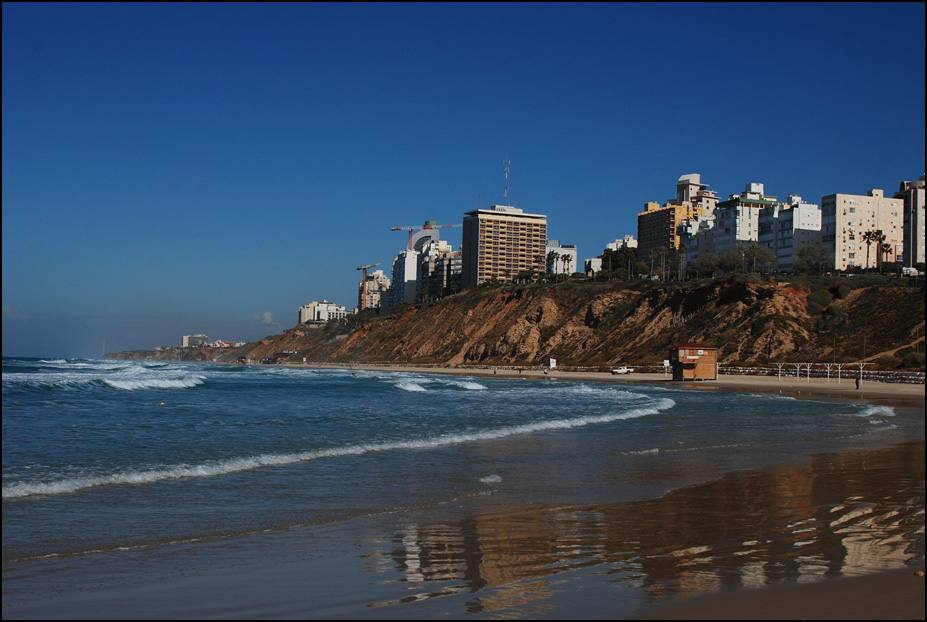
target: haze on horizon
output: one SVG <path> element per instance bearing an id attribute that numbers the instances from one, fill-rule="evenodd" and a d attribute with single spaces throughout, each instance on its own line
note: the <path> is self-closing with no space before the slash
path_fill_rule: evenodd
<path id="1" fill-rule="evenodd" d="M 636 232 L 637 215 L 646 201 L 667 201 L 680 174 L 696 173 L 723 198 L 756 181 L 780 199 L 795 193 L 817 204 L 825 194 L 883 188 L 888 195 L 925 172 L 924 3 L 296 4 L 2 4 L 3 191 L 3 356 L 96 357 L 108 351 L 179 345 L 182 334 L 202 333 L 230 341 L 258 339 L 296 325 L 298 306 L 323 299 L 354 308 L 361 264 L 380 263 L 385 272 L 408 238 L 394 227 L 461 223 L 464 212 L 503 201 L 503 160 L 510 160 L 509 204 L 548 217 L 549 237 L 578 246 L 580 260 L 598 255 L 610 241 Z M 461 229 L 444 229 L 442 237 L 459 246 Z"/>

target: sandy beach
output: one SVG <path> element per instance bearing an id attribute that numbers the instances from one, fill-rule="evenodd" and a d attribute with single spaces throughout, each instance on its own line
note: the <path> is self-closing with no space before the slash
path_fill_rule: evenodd
<path id="1" fill-rule="evenodd" d="M 676 382 L 667 374 L 641 373 L 617 375 L 601 372 L 587 372 L 535 369 L 519 369 L 508 367 L 447 367 L 433 366 L 358 364 L 352 365 L 307 363 L 292 365 L 318 368 L 370 370 L 374 369 L 431 374 L 445 374 L 481 377 L 520 377 L 536 380 L 554 380 L 559 379 L 580 382 L 636 383 L 670 386 L 677 389 L 702 391 L 721 390 L 748 392 L 776 393 L 803 398 L 851 400 L 870 403 L 923 409 L 925 405 L 925 384 L 904 384 L 863 381 L 860 388 L 856 390 L 855 378 L 845 375 L 841 378 L 804 378 L 764 376 L 722 375 L 715 380 Z"/>
<path id="2" fill-rule="evenodd" d="M 157 367 L 147 372 L 179 375 L 174 384 L 206 387 L 165 394 L 157 375 L 156 421 L 172 423 L 198 409 L 210 412 L 222 385 L 229 391 L 222 418 L 209 416 L 224 426 L 244 400 L 254 400 L 257 422 L 276 410 L 295 414 L 281 419 L 281 439 L 322 434 L 319 385 L 339 395 L 390 396 L 390 408 L 402 414 L 389 424 L 414 426 L 413 440 L 445 433 L 429 429 L 482 407 L 488 413 L 564 409 L 552 419 L 574 419 L 657 404 L 673 416 L 630 418 L 616 422 L 448 445 L 388 450 L 314 460 L 277 450 L 267 467 L 199 479 L 167 477 L 150 487 L 94 486 L 64 496 L 5 502 L 4 544 L 12 549 L 18 532 L 29 542 L 29 558 L 7 555 L 4 565 L 4 619 L 458 619 L 924 619 L 924 386 L 864 382 L 858 391 L 853 380 L 723 376 L 715 381 L 677 383 L 662 375 L 509 368 L 359 365 L 296 365 L 338 373 L 298 373 L 269 366 L 218 369 Z M 90 516 L 71 549 L 41 549 L 51 531 L 66 523 L 68 503 L 74 519 Z M 234 425 L 246 438 L 266 439 L 263 429 Z M 294 434 L 291 422 L 303 412 L 311 423 Z M 127 388 L 123 411 L 143 406 Z M 380 418 L 380 402 L 362 401 L 364 411 Z M 113 541 L 111 533 L 125 523 L 127 536 Z M 108 514 L 121 511 L 119 524 L 106 522 Z M 383 488 L 385 502 L 366 503 Z M 161 499 L 173 499 L 181 508 L 161 507 Z M 254 506 L 235 523 L 234 512 Z M 429 492 L 430 483 L 439 482 L 440 495 Z M 186 527 L 195 518 L 210 525 Z M 100 390 L 107 403 L 114 393 Z"/>

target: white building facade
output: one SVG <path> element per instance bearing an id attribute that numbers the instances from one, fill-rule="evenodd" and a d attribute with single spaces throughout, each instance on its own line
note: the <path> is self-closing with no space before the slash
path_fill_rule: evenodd
<path id="1" fill-rule="evenodd" d="M 761 209 L 779 205 L 777 197 L 765 195 L 763 183 L 749 183 L 742 194 L 731 195 L 729 199 L 719 203 L 714 211 L 713 243 L 714 253 L 719 256 L 734 251 L 743 246 L 749 246 L 759 243 L 759 214 Z"/>
<path id="2" fill-rule="evenodd" d="M 547 240 L 545 251 L 545 258 L 550 258 L 552 253 L 556 254 L 556 260 L 549 263 L 547 270 L 549 274 L 564 274 L 568 275 L 581 270 L 581 267 L 578 262 L 578 251 L 575 245 L 561 245 L 559 240 Z"/>
<path id="3" fill-rule="evenodd" d="M 897 256 L 903 256 L 903 217 L 904 201 L 899 198 L 887 198 L 882 189 L 871 189 L 866 195 L 832 194 L 822 198 L 822 248 L 835 270 L 845 270 L 852 266 L 869 269 L 880 266 L 879 255 L 882 252 L 882 261 L 896 261 Z M 865 233 L 879 230 L 886 236 L 884 253 L 872 243 L 866 244 Z"/>
<path id="4" fill-rule="evenodd" d="M 776 266 L 780 271 L 791 273 L 800 250 L 807 245 L 817 249 L 821 242 L 822 211 L 817 204 L 804 202 L 800 195 L 789 195 L 787 203 L 761 208 L 759 215 L 759 225 L 758 244 L 772 250 L 776 257 Z"/>
<path id="5" fill-rule="evenodd" d="M 338 306 L 334 303 L 324 300 L 321 302 L 314 301 L 299 308 L 299 324 L 304 324 L 310 322 L 327 322 L 331 320 L 344 319 L 347 314 L 345 306 Z"/>

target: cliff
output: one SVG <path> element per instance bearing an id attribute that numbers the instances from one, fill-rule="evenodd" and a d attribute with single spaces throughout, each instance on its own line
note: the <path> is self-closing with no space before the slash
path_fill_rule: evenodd
<path id="1" fill-rule="evenodd" d="M 153 353 L 121 353 L 111 357 L 234 361 L 243 356 L 257 362 L 287 350 L 289 360 L 339 363 L 370 362 L 508 365 L 546 365 L 550 357 L 567 366 L 603 366 L 618 363 L 651 365 L 666 358 L 669 346 L 686 342 L 700 342 L 719 347 L 721 363 L 809 362 L 873 360 L 885 367 L 923 367 L 924 288 L 900 281 L 869 284 L 863 279 L 802 279 L 780 282 L 744 276 L 685 284 L 638 283 L 631 285 L 569 281 L 560 284 L 471 289 L 430 305 L 409 307 L 394 314 L 316 328 L 301 326 L 234 350 L 178 349 Z"/>

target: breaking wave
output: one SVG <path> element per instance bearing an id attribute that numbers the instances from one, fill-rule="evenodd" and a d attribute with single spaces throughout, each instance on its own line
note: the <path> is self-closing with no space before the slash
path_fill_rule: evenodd
<path id="1" fill-rule="evenodd" d="M 163 389 L 177 389 L 190 388 L 204 384 L 204 378 L 198 376 L 173 379 L 161 379 L 157 378 L 141 379 L 103 379 L 103 383 L 113 388 L 124 390 Z"/>
<path id="2" fill-rule="evenodd" d="M 177 479 L 215 477 L 273 466 L 282 466 L 321 459 L 354 456 L 390 451 L 432 449 L 471 442 L 501 439 L 510 436 L 537 432 L 561 430 L 642 417 L 657 414 L 674 406 L 675 401 L 663 397 L 648 406 L 621 413 L 544 421 L 466 433 L 452 433 L 419 439 L 376 443 L 361 443 L 326 449 L 284 454 L 267 454 L 209 462 L 198 465 L 178 465 L 155 469 L 123 472 L 113 474 L 70 478 L 52 482 L 38 483 L 17 482 L 3 485 L 2 499 L 10 499 L 41 495 L 67 494 L 95 487 L 111 485 L 142 485 Z"/>

